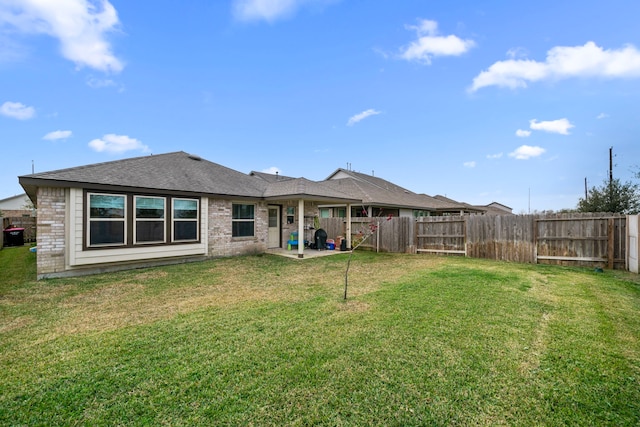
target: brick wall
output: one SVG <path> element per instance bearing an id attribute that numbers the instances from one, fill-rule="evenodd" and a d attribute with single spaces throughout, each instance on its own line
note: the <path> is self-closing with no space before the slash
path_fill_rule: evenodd
<path id="1" fill-rule="evenodd" d="M 37 272 L 39 277 L 46 274 L 65 271 L 65 190 L 61 188 L 42 187 L 38 189 L 37 201 L 38 199 L 38 209 L 37 232 L 38 239 L 37 246 Z"/>
<path id="2" fill-rule="evenodd" d="M 289 239 L 292 232 L 298 232 L 298 201 L 288 201 L 283 204 L 283 207 L 282 240 L 286 248 L 286 243 Z M 312 202 L 305 202 L 304 211 L 304 221 L 305 235 L 303 239 L 312 242 L 314 238 L 315 229 L 314 226 L 314 217 L 318 216 L 318 203 Z M 291 207 L 295 208 L 294 222 L 290 224 L 287 223 L 286 218 L 287 208 Z"/>
<path id="3" fill-rule="evenodd" d="M 208 235 L 209 255 L 214 257 L 261 253 L 265 251 L 267 247 L 268 227 L 268 217 L 267 204 L 263 202 L 259 202 L 255 203 L 255 236 L 247 238 L 236 238 L 232 237 L 232 206 L 233 202 L 229 200 L 213 199 L 209 199 Z"/>

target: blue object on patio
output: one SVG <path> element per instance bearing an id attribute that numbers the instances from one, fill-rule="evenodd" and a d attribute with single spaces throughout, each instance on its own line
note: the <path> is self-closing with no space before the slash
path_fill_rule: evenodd
<path id="1" fill-rule="evenodd" d="M 287 243 L 287 249 L 291 251 L 294 246 L 297 248 L 298 244 L 298 232 L 292 232 L 290 235 L 290 237 Z"/>

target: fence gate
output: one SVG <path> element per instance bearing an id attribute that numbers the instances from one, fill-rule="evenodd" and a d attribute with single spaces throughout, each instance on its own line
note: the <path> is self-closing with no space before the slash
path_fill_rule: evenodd
<path id="1" fill-rule="evenodd" d="M 416 225 L 416 231 L 415 240 L 417 247 L 416 251 L 419 253 L 433 253 L 467 255 L 467 230 L 466 226 L 467 222 L 466 218 L 457 216 L 449 216 L 435 217 L 420 218 Z"/>
<path id="2" fill-rule="evenodd" d="M 639 245 L 638 235 L 639 233 L 639 222 L 640 216 L 636 215 L 627 215 L 627 245 L 628 263 L 628 267 L 629 271 L 635 273 L 639 273 L 638 255 Z"/>

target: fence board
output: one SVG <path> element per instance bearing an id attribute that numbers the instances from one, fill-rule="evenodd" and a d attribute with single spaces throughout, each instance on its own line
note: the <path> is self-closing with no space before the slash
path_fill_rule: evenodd
<path id="1" fill-rule="evenodd" d="M 379 228 L 362 246 L 370 249 L 391 252 L 408 252 L 453 254 L 512 262 L 604 267 L 619 269 L 626 269 L 627 237 L 627 221 L 625 216 L 596 213 L 592 214 L 511 215 L 486 215 L 423 217 L 418 219 L 407 217 L 393 218 L 389 221 L 384 218 L 352 218 L 352 240 L 357 241 L 359 233 L 369 234 L 369 223 L 379 221 Z M 344 235 L 346 226 L 344 218 L 322 218 L 321 224 L 331 238 Z"/>

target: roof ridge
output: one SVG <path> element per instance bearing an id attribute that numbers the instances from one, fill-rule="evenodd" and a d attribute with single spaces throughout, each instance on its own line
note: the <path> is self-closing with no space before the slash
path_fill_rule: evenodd
<path id="1" fill-rule="evenodd" d="M 163 153 L 154 155 L 154 154 L 114 160 L 100 162 L 77 166 L 75 166 L 59 169 L 41 172 L 25 175 L 23 176 L 36 176 L 46 174 L 65 172 L 75 170 L 82 170 L 110 164 L 114 164 L 127 162 L 141 159 L 151 157 L 161 157 L 171 155 L 179 154 L 183 153 L 187 155 L 191 155 L 183 151 L 175 151 L 177 152 Z"/>

